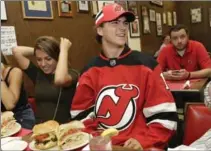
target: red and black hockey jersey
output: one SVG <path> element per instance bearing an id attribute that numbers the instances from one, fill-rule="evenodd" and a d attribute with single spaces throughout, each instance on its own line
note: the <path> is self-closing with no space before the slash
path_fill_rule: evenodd
<path id="1" fill-rule="evenodd" d="M 105 129 L 112 127 L 117 129 L 120 131 L 119 135 L 112 138 L 113 144 L 121 145 L 130 138 L 134 138 L 139 141 L 143 148 L 153 147 L 164 148 L 170 138 L 176 129 L 177 125 L 176 119 L 177 121 L 176 106 L 174 100 L 162 76 L 160 67 L 154 59 L 137 51 L 131 51 L 127 46 L 119 57 L 119 58 L 108 59 L 102 54 L 93 60 L 81 75 L 72 104 L 71 111 L 71 117 L 82 118 L 87 116 L 90 112 L 94 112 L 95 117 L 92 124 Z"/>

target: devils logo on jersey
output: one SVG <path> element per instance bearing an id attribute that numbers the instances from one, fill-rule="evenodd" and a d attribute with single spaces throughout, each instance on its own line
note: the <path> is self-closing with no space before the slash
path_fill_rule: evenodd
<path id="1" fill-rule="evenodd" d="M 117 129 L 121 131 L 127 128 L 133 121 L 135 117 L 136 113 L 136 100 L 138 99 L 139 95 L 139 88 L 136 86 L 132 84 L 121 84 L 119 85 L 112 85 L 104 87 L 99 93 L 99 94 L 96 101 L 95 112 L 98 121 L 100 126 L 106 129 L 112 127 Z"/>

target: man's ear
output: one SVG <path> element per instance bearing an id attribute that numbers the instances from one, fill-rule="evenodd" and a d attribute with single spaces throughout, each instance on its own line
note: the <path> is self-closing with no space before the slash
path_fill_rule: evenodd
<path id="1" fill-rule="evenodd" d="M 101 27 L 97 27 L 97 34 L 101 36 L 103 36 L 103 30 L 102 32 L 103 28 Z"/>

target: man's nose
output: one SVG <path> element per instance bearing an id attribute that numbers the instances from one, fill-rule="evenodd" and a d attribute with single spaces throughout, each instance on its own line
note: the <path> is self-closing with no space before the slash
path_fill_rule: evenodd
<path id="1" fill-rule="evenodd" d="M 182 39 L 180 38 L 178 38 L 178 42 L 181 43 L 182 41 Z"/>

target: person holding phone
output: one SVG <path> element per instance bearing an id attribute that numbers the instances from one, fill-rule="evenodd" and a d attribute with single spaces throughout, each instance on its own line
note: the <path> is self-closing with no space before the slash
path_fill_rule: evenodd
<path id="1" fill-rule="evenodd" d="M 163 48 L 158 57 L 157 60 L 162 68 L 165 79 L 170 80 L 185 80 L 193 78 L 202 78 L 209 77 L 211 74 L 211 60 L 206 49 L 203 45 L 203 44 L 197 41 L 189 40 L 189 32 L 186 26 L 179 24 L 171 28 L 170 33 L 171 40 L 171 44 Z"/>

